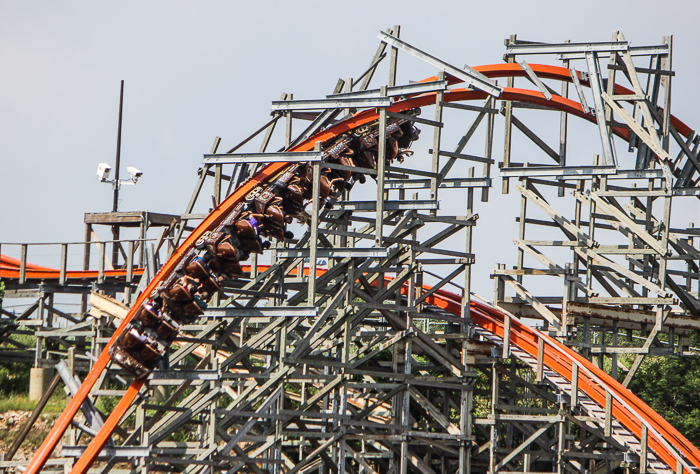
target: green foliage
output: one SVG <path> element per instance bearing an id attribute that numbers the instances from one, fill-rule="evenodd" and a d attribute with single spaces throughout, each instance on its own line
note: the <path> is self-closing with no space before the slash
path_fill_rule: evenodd
<path id="1" fill-rule="evenodd" d="M 30 368 L 29 364 L 18 362 L 4 361 L 0 361 L 0 395 L 3 398 L 17 394 L 27 394 L 29 388 Z M 23 346 L 33 347 L 36 343 L 36 337 L 25 334 L 18 334 L 16 333 L 11 335 L 11 339 L 18 342 L 20 349 Z M 19 350 L 18 346 L 4 341 L 0 346 L 3 350 Z"/>
<path id="2" fill-rule="evenodd" d="M 0 281 L 0 298 L 1 300 L 4 296 L 5 292 L 5 286 L 4 282 Z"/>
<path id="3" fill-rule="evenodd" d="M 103 413 L 110 414 L 114 409 L 118 403 L 121 397 L 113 396 L 102 396 L 98 398 L 95 404 L 96 408 Z"/>
<path id="4" fill-rule="evenodd" d="M 630 384 L 630 389 L 647 403 L 652 408 L 683 434 L 696 446 L 700 445 L 700 378 L 700 357 L 682 358 L 658 357 L 647 356 Z"/>
<path id="5" fill-rule="evenodd" d="M 37 402 L 35 401 L 30 401 L 27 394 L 18 394 L 0 397 L 0 413 L 3 413 L 11 411 L 33 411 Z M 67 398 L 60 389 L 57 389 L 47 403 L 42 412 L 43 414 L 52 413 L 60 413 L 64 410 L 67 403 Z"/>
<path id="6" fill-rule="evenodd" d="M 27 394 L 29 389 L 30 370 L 28 364 L 16 362 L 0 362 L 0 394 L 2 399 L 17 394 Z"/>

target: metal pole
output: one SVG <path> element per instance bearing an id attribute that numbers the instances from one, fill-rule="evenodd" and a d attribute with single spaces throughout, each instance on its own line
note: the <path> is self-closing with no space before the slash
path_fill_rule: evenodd
<path id="1" fill-rule="evenodd" d="M 121 138 L 122 126 L 123 95 L 124 93 L 124 80 L 121 81 L 120 99 L 118 123 L 118 130 L 116 154 L 115 173 L 114 186 L 113 184 L 114 191 L 113 212 L 117 212 L 118 208 L 119 183 L 120 167 Z"/>
<path id="2" fill-rule="evenodd" d="M 119 178 L 120 174 L 120 163 L 121 143 L 122 121 L 123 101 L 124 87 L 124 80 L 121 80 L 120 97 L 118 124 L 118 130 L 116 154 L 115 173 L 115 177 L 113 183 L 114 196 L 113 199 L 113 208 L 112 212 L 118 212 L 118 205 L 120 182 Z M 119 254 L 118 249 L 119 245 L 117 242 L 120 237 L 120 230 L 118 225 L 112 225 L 112 232 L 113 241 L 112 246 L 112 266 L 117 269 Z"/>

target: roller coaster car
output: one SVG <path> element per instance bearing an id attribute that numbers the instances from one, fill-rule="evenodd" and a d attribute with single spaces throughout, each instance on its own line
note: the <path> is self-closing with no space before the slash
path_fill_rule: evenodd
<path id="1" fill-rule="evenodd" d="M 376 160 L 377 154 L 372 150 L 363 150 L 356 155 L 355 161 L 360 167 L 372 169 L 376 169 Z"/>
<path id="2" fill-rule="evenodd" d="M 412 122 L 407 121 L 400 124 L 400 129 L 401 135 L 394 133 L 393 137 L 397 139 L 399 147 L 403 149 L 409 148 L 411 146 L 412 142 L 418 140 L 420 135 L 421 130 L 414 126 Z"/>
<path id="3" fill-rule="evenodd" d="M 234 230 L 240 241 L 240 249 L 248 253 L 252 253 L 263 254 L 263 247 L 258 235 L 256 227 L 245 217 L 235 222 L 234 226 Z M 240 260 L 245 260 L 245 258 L 241 258 Z M 256 220 L 256 226 L 258 225 Z"/>
<path id="4" fill-rule="evenodd" d="M 286 215 L 281 206 L 283 206 L 283 198 L 278 196 L 270 189 L 267 189 L 255 197 L 255 209 L 257 213 L 255 217 L 261 221 L 260 232 L 262 235 L 275 237 L 279 242 L 285 239 L 286 224 L 292 221 L 292 217 Z"/>
<path id="5" fill-rule="evenodd" d="M 202 315 L 203 311 L 195 301 L 193 295 L 179 282 L 173 285 L 169 290 L 163 290 L 160 294 L 171 317 L 178 322 L 189 322 Z"/>
<path id="6" fill-rule="evenodd" d="M 308 219 L 304 209 L 304 190 L 297 184 L 290 184 L 281 191 L 284 198 L 282 202 L 284 211 L 289 215 L 294 217 L 302 223 Z"/>
<path id="7" fill-rule="evenodd" d="M 137 379 L 139 379 L 147 377 L 151 370 L 143 364 L 136 360 L 136 358 L 127 352 L 117 343 L 116 343 L 110 347 L 109 351 L 111 360 L 133 375 Z"/>
<path id="8" fill-rule="evenodd" d="M 386 154 L 387 164 L 391 163 L 398 155 L 399 151 L 398 141 L 392 136 L 388 136 L 386 144 Z"/>
<path id="9" fill-rule="evenodd" d="M 218 232 L 210 234 L 205 242 L 206 249 L 208 254 L 211 258 L 209 265 L 214 271 L 232 276 L 242 276 L 244 274 L 239 262 L 239 251 L 233 241 L 234 237 Z"/>
<path id="10" fill-rule="evenodd" d="M 238 260 L 238 258 L 234 259 L 229 259 L 222 257 L 214 257 L 209 263 L 210 267 L 215 271 L 222 275 L 225 275 L 233 277 L 242 277 L 244 274 L 243 270 Z"/>
<path id="11" fill-rule="evenodd" d="M 285 216 L 281 208 L 277 206 L 268 206 L 268 214 L 264 215 L 263 224 L 261 227 L 261 234 L 267 237 L 273 237 L 279 241 L 284 241 L 286 236 L 286 227 Z"/>
<path id="12" fill-rule="evenodd" d="M 304 190 L 304 198 L 308 200 L 312 199 L 313 195 L 313 170 L 311 166 L 307 164 L 304 169 L 300 174 L 300 184 Z M 333 191 L 332 186 L 332 182 L 322 171 L 320 178 L 320 190 L 321 198 L 325 201 L 327 201 Z"/>
<path id="13" fill-rule="evenodd" d="M 146 377 L 155 366 L 158 360 L 165 353 L 165 347 L 153 340 L 139 333 L 136 329 L 132 328 L 121 335 L 110 349 L 110 355 L 113 361 L 129 372 L 137 378 L 141 378 Z"/>
<path id="14" fill-rule="evenodd" d="M 155 311 L 151 305 L 146 305 L 141 308 L 134 318 L 134 321 L 138 322 L 144 327 L 153 327 L 160 323 L 163 317 Z"/>
<path id="15" fill-rule="evenodd" d="M 352 168 L 356 167 L 355 163 L 352 157 L 352 150 L 348 149 L 349 153 L 345 153 L 338 158 L 328 161 L 333 162 Z M 332 169 L 329 174 L 333 178 L 340 178 L 347 182 L 351 179 L 353 175 L 353 171 L 349 170 L 340 170 Z"/>
<path id="16" fill-rule="evenodd" d="M 177 335 L 179 331 L 179 329 L 174 321 L 171 321 L 164 318 L 160 323 L 155 329 L 155 332 L 159 339 L 167 343 L 172 342 Z"/>
<path id="17" fill-rule="evenodd" d="M 144 347 L 147 337 L 139 333 L 136 329 L 132 328 L 124 333 L 120 338 L 121 344 L 126 351 L 130 353 L 137 353 Z"/>
<path id="18" fill-rule="evenodd" d="M 139 354 L 140 359 L 147 367 L 154 368 L 159 358 L 162 357 L 165 352 L 165 350 L 159 343 L 155 341 L 150 340 L 145 343 Z"/>
<path id="19" fill-rule="evenodd" d="M 220 287 L 216 279 L 205 267 L 203 260 L 198 257 L 190 262 L 186 267 L 186 273 L 198 283 L 197 291 L 206 291 L 209 295 L 219 291 Z"/>

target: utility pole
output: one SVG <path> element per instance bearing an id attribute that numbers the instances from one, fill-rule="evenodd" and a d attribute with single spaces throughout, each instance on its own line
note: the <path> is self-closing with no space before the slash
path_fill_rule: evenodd
<path id="1" fill-rule="evenodd" d="M 118 212 L 118 203 L 120 183 L 119 177 L 120 175 L 120 161 L 121 143 L 122 121 L 123 102 L 124 90 L 124 80 L 121 80 L 119 111 L 118 122 L 118 131 L 116 153 L 115 176 L 113 183 L 114 196 L 113 203 L 113 212 Z M 113 225 L 112 228 L 113 245 L 112 254 L 112 265 L 115 269 L 118 264 L 118 245 L 117 241 L 119 240 L 119 225 Z"/>

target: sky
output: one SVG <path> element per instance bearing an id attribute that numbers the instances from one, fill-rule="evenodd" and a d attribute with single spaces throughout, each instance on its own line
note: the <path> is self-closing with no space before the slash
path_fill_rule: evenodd
<path id="1" fill-rule="evenodd" d="M 287 2 L 279 1 L 24 2 L 6 0 L 0 4 L 0 241 L 3 253 L 15 253 L 9 242 L 76 242 L 84 240 L 83 213 L 111 211 L 111 186 L 97 182 L 95 171 L 101 161 L 114 165 L 120 80 L 125 80 L 122 144 L 122 179 L 127 177 L 125 166 L 135 166 L 144 172 L 137 185 L 122 189 L 120 210 L 142 210 L 178 214 L 184 210 L 196 180 L 203 153 L 208 153 L 215 136 L 223 138 L 220 149 L 225 151 L 269 120 L 270 102 L 286 91 L 298 99 L 320 98 L 331 92 L 338 78 L 356 77 L 368 67 L 378 43 L 377 31 L 399 24 L 402 39 L 457 66 L 502 63 L 505 37 L 517 33 L 519 38 L 547 42 L 609 41 L 613 30 L 621 30 L 634 45 L 659 44 L 662 35 L 674 34 L 673 113 L 692 126 L 700 122 L 694 86 L 700 70 L 697 53 L 699 3 L 695 1 L 593 1 L 584 2 L 509 1 L 493 2 L 357 1 L 350 3 L 310 1 Z M 493 284 L 488 275 L 496 262 L 515 264 L 514 236 L 519 195 L 501 196 L 498 177 L 489 203 L 477 203 L 475 290 L 491 297 Z M 413 57 L 399 55 L 399 84 L 430 76 L 436 71 Z M 58 266 L 58 247 L 49 247 L 29 260 Z M 585 147 L 597 139 L 590 127 L 574 133 Z M 416 146 L 424 151 L 430 146 L 432 131 L 428 130 Z M 502 160 L 502 141 L 494 145 L 494 159 Z M 377 74 L 377 87 L 388 76 L 384 69 Z M 689 216 L 697 221 L 698 211 L 692 206 Z"/>

